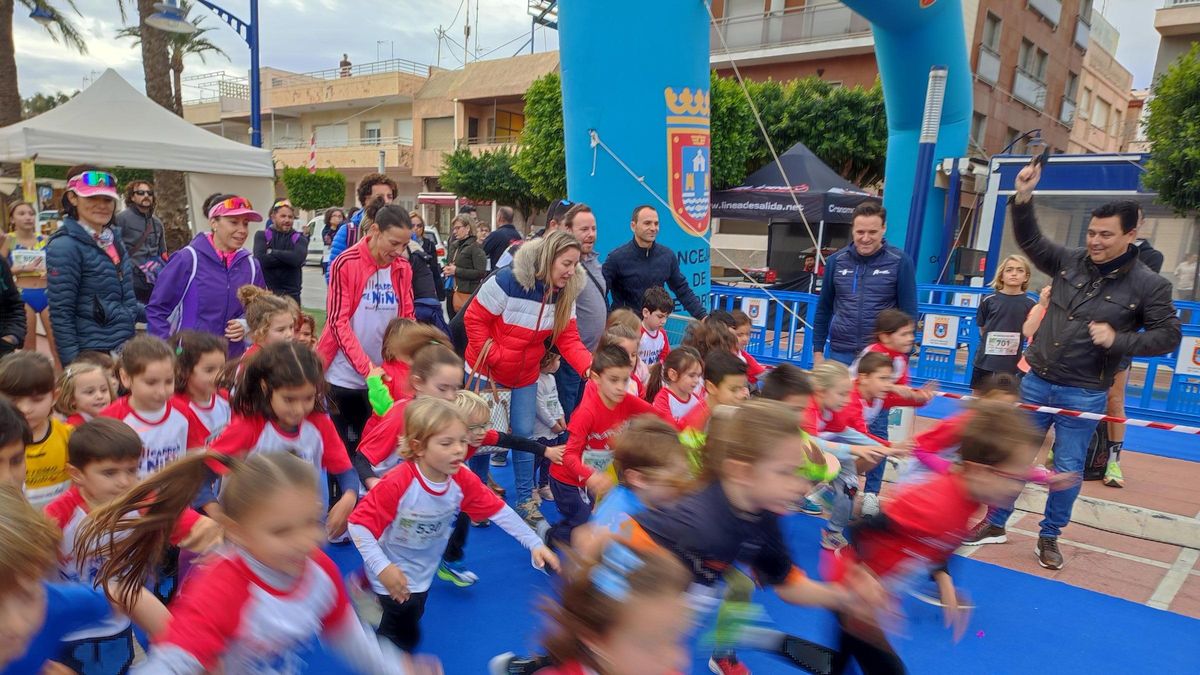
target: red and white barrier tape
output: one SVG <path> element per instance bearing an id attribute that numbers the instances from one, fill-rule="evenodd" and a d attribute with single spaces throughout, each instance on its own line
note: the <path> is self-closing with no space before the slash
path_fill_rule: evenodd
<path id="1" fill-rule="evenodd" d="M 1176 424 L 1110 416 L 1103 414 L 1082 412 L 1047 406 L 1042 406 L 1018 402 L 1017 406 L 1023 409 L 1034 412 L 1061 415 L 1075 417 L 1102 422 L 1125 424 L 1133 426 L 1164 430 L 1187 434 L 1200 435 L 1200 428 Z M 957 394 L 945 392 L 936 392 L 937 396 L 946 398 L 964 400 L 975 400 L 975 396 Z"/>

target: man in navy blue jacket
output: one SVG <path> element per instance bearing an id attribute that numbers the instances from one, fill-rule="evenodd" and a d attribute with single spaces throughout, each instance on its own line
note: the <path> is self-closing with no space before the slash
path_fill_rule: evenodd
<path id="1" fill-rule="evenodd" d="M 819 363 L 826 355 L 826 340 L 829 344 L 828 357 L 850 366 L 865 348 L 875 341 L 874 328 L 876 318 L 881 311 L 897 307 L 917 319 L 917 298 L 914 263 L 901 249 L 888 245 L 884 237 L 886 232 L 886 211 L 878 202 L 868 201 L 857 206 L 852 215 L 852 244 L 828 257 L 813 327 L 813 343 L 814 361 Z M 882 483 L 884 462 L 868 473 L 864 492 L 863 513 L 868 516 L 878 512 L 878 495 Z M 881 438 L 887 438 L 887 416 L 880 414 L 871 424 L 870 433 Z"/>
<path id="2" fill-rule="evenodd" d="M 657 211 L 650 205 L 642 205 L 635 208 L 630 224 L 634 235 L 633 240 L 611 251 L 604 262 L 602 270 L 605 281 L 612 298 L 611 309 L 629 308 L 640 316 L 643 296 L 646 289 L 652 286 L 668 286 L 680 304 L 696 319 L 703 319 L 707 314 L 701 301 L 683 275 L 675 251 L 655 242 L 659 229 L 659 217 Z"/>

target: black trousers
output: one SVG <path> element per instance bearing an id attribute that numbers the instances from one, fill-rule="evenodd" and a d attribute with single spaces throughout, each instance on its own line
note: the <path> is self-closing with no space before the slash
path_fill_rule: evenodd
<path id="1" fill-rule="evenodd" d="M 419 622 L 423 615 L 428 595 L 428 591 L 411 594 L 408 600 L 402 603 L 396 601 L 388 595 L 378 594 L 382 612 L 382 618 L 376 632 L 379 636 L 387 639 L 400 648 L 409 652 L 414 651 L 420 642 L 420 631 Z"/>
<path id="2" fill-rule="evenodd" d="M 863 675 L 904 675 L 908 672 L 900 658 L 891 647 L 882 631 L 876 627 L 867 630 L 869 636 L 861 637 L 847 630 L 845 617 L 840 617 L 840 631 L 838 645 L 838 653 L 834 656 L 831 671 L 834 675 L 838 675 L 847 672 L 847 668 L 852 661 L 857 664 Z"/>
<path id="3" fill-rule="evenodd" d="M 443 560 L 450 563 L 461 561 L 465 556 L 465 546 L 467 542 L 469 530 L 471 526 L 470 519 L 465 513 L 460 512 L 456 518 L 454 526 L 443 555 Z"/>
<path id="4" fill-rule="evenodd" d="M 331 419 L 341 439 L 345 445 L 350 459 L 361 476 L 370 475 L 370 462 L 358 454 L 357 447 L 364 427 L 372 412 L 368 396 L 367 390 L 350 389 L 330 384 L 329 393 Z M 340 494 L 330 477 L 330 504 L 335 503 Z"/>

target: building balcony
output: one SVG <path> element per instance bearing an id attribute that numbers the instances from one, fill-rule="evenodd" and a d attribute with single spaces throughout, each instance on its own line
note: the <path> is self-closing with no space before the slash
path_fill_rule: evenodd
<path id="1" fill-rule="evenodd" d="M 1015 73 L 1013 89 L 1013 96 L 1024 103 L 1038 110 L 1044 110 L 1046 98 L 1046 84 L 1018 67 Z"/>
<path id="2" fill-rule="evenodd" d="M 293 75 L 273 76 L 265 85 L 264 98 L 271 109 L 286 112 L 291 108 L 303 110 L 328 104 L 385 100 L 396 102 L 410 101 L 429 77 L 431 67 L 402 59 L 392 59 L 383 61 Z"/>
<path id="3" fill-rule="evenodd" d="M 1028 6 L 1044 17 L 1048 22 L 1057 27 L 1060 23 L 1062 10 L 1062 4 L 1061 0 L 1028 0 Z"/>
<path id="4" fill-rule="evenodd" d="M 733 58 L 741 65 L 795 60 L 799 57 L 813 58 L 873 52 L 874 43 L 869 22 L 840 2 L 825 2 L 784 10 L 751 15 L 718 18 L 710 28 L 710 64 L 716 67 L 727 66 Z"/>
<path id="5" fill-rule="evenodd" d="M 982 43 L 979 48 L 976 71 L 978 77 L 992 84 L 998 83 L 1001 67 L 1001 56 Z"/>
<path id="6" fill-rule="evenodd" d="M 384 152 L 384 166 L 389 167 L 411 168 L 413 161 L 412 138 L 390 137 L 367 137 L 347 140 L 344 145 L 318 144 L 316 154 L 317 168 L 331 168 L 346 169 L 362 168 L 373 169 L 379 165 L 380 152 Z M 277 140 L 272 148 L 274 160 L 279 164 L 291 167 L 302 167 L 307 165 L 310 149 L 310 139 L 285 138 Z"/>
<path id="7" fill-rule="evenodd" d="M 1089 45 L 1091 28 L 1089 23 L 1082 17 L 1077 18 L 1074 36 L 1074 44 L 1080 49 L 1086 51 Z"/>
<path id="8" fill-rule="evenodd" d="M 1188 36 L 1200 34 L 1200 0 L 1166 0 L 1164 6 L 1155 12 L 1155 28 L 1162 36 Z"/>
<path id="9" fill-rule="evenodd" d="M 1077 105 L 1076 102 L 1065 96 L 1062 99 L 1062 104 L 1059 121 L 1069 126 L 1073 124 L 1075 118 Z"/>

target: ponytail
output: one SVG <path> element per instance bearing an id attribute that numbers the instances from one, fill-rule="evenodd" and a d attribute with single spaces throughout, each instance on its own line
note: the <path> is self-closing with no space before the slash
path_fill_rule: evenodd
<path id="1" fill-rule="evenodd" d="M 682 346 L 669 352 L 667 357 L 651 367 L 647 385 L 646 400 L 652 402 L 659 392 L 667 383 L 666 378 L 668 371 L 673 370 L 681 374 L 694 365 L 700 365 L 703 370 L 703 361 L 699 353 L 693 347 Z"/>

